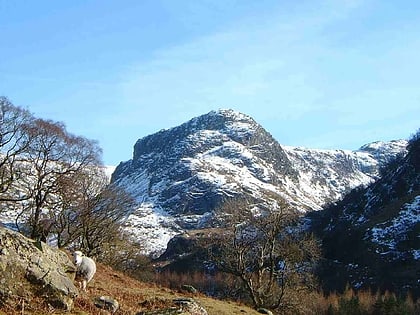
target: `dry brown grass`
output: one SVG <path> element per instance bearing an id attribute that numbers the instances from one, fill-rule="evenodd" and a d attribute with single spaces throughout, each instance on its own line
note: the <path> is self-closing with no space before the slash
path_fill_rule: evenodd
<path id="1" fill-rule="evenodd" d="M 199 293 L 194 294 L 153 284 L 142 282 L 102 264 L 98 264 L 98 270 L 86 293 L 82 292 L 74 301 L 74 309 L 70 312 L 59 311 L 46 304 L 42 298 L 35 298 L 29 303 L 17 298 L 13 306 L 5 306 L 0 309 L 0 315 L 20 315 L 24 314 L 39 315 L 43 314 L 72 315 L 102 315 L 110 313 L 96 307 L 93 302 L 94 298 L 106 295 L 116 299 L 120 304 L 120 308 L 115 315 L 132 315 L 144 310 L 156 310 L 173 306 L 172 302 L 174 298 L 191 297 L 197 301 L 207 310 L 209 315 L 255 315 L 260 314 L 251 308 L 232 301 L 223 301 L 211 298 Z M 356 292 L 348 288 L 343 294 L 332 294 L 325 296 L 316 292 L 308 292 L 297 298 L 299 305 L 291 312 L 282 312 L 286 314 L 306 314 L 310 315 L 329 314 L 345 314 L 341 312 L 343 300 L 349 301 L 356 297 L 358 302 L 357 307 L 365 314 L 373 314 L 375 305 L 380 301 L 393 296 L 388 293 L 382 294 L 365 291 Z M 409 296 L 405 302 L 409 314 L 416 314 L 420 309 L 420 301 L 413 301 Z M 179 286 L 190 282 L 182 283 L 193 279 L 178 277 Z"/>
<path id="2" fill-rule="evenodd" d="M 152 284 L 143 283 L 132 278 L 107 266 L 97 264 L 98 270 L 92 282 L 88 284 L 88 289 L 86 293 L 81 292 L 74 302 L 74 308 L 70 313 L 52 309 L 42 299 L 35 299 L 31 301 L 30 305 L 27 303 L 23 305 L 17 300 L 15 306 L 3 307 L 0 311 L 0 315 L 43 314 L 49 314 L 84 315 L 88 314 L 97 315 L 109 314 L 109 312 L 98 309 L 94 304 L 93 298 L 107 295 L 117 300 L 120 305 L 120 309 L 114 314 L 119 315 L 132 315 L 145 310 L 155 310 L 166 307 L 173 306 L 172 301 L 174 298 L 185 297 L 192 297 L 202 305 L 207 310 L 209 315 L 221 315 L 240 314 L 257 315 L 259 313 L 249 307 L 232 302 L 221 301 L 209 298 L 201 294 L 191 294 L 167 288 Z M 22 305 L 24 309 L 22 313 Z"/>

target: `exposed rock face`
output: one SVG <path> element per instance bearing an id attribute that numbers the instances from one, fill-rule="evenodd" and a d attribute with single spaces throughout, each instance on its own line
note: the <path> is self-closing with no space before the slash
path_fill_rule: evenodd
<path id="1" fill-rule="evenodd" d="M 231 110 L 218 110 L 195 118 L 177 127 L 161 131 L 138 140 L 134 147 L 133 159 L 120 164 L 113 173 L 112 181 L 124 188 L 136 198 L 140 206 L 133 210 L 126 223 L 126 229 L 140 239 L 148 239 L 144 243 L 147 251 L 161 253 L 173 236 L 189 230 L 212 227 L 214 210 L 228 198 L 248 197 L 270 208 L 270 202 L 276 198 L 284 199 L 302 212 L 321 209 L 324 205 L 340 198 L 351 189 L 360 185 L 367 185 L 377 178 L 379 169 L 385 162 L 401 152 L 405 152 L 406 141 L 396 141 L 392 146 L 385 143 L 378 143 L 366 146 L 357 151 L 331 150 L 315 150 L 291 147 L 283 147 L 261 126 L 250 117 Z"/>
<path id="2" fill-rule="evenodd" d="M 75 274 L 75 268 L 68 256 L 63 252 L 57 249 L 52 248 L 43 243 L 36 242 L 6 228 L 0 227 L 0 271 L 1 275 L 0 284 L 0 301 L 1 305 L 9 303 L 14 304 L 17 299 L 23 299 L 30 301 L 32 297 L 36 296 L 45 298 L 48 303 L 53 307 L 67 310 L 71 310 L 73 306 L 73 299 L 78 295 L 78 290 L 74 285 L 72 280 Z"/>
<path id="3" fill-rule="evenodd" d="M 112 176 L 113 181 L 125 186 L 137 197 L 141 200 L 145 198 L 154 202 L 173 215 L 202 215 L 214 209 L 221 202 L 224 197 L 242 192 L 245 188 L 239 184 L 236 171 L 242 169 L 262 183 L 269 185 L 276 185 L 279 181 L 277 174 L 294 178 L 297 174 L 286 154 L 276 140 L 251 118 L 245 115 L 228 110 L 215 112 L 195 118 L 188 122 L 172 129 L 164 130 L 138 140 L 134 147 L 134 154 L 132 160 L 119 165 Z M 217 176 L 223 172 L 225 176 Z M 222 181 L 217 185 L 218 180 Z"/>

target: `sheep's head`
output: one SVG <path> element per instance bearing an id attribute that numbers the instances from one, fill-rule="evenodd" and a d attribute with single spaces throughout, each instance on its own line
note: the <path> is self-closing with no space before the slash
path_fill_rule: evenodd
<path id="1" fill-rule="evenodd" d="M 77 266 L 81 264 L 82 260 L 82 257 L 85 255 L 80 251 L 75 251 L 73 254 L 74 258 L 74 262 Z"/>

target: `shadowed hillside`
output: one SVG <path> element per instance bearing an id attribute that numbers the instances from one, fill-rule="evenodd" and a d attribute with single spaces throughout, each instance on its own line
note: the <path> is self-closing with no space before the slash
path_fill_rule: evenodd
<path id="1" fill-rule="evenodd" d="M 380 179 L 365 188 L 355 189 L 342 200 L 323 211 L 310 214 L 313 230 L 322 238 L 325 259 L 321 269 L 320 276 L 326 289 L 333 290 L 343 290 L 347 283 L 356 289 L 367 288 L 389 290 L 398 294 L 405 294 L 410 291 L 415 297 L 420 296 L 420 284 L 418 280 L 420 272 L 420 240 L 419 236 L 420 226 L 420 133 L 418 132 L 408 144 L 408 153 L 395 159 L 382 169 Z"/>

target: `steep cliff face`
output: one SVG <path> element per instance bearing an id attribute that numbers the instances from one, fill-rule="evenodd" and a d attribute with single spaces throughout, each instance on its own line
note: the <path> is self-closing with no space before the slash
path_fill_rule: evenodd
<path id="1" fill-rule="evenodd" d="M 138 140 L 134 147 L 133 159 L 117 168 L 113 176 L 113 181 L 120 182 L 127 178 L 132 179 L 132 184 L 136 186 L 135 193 L 142 197 L 151 197 L 159 195 L 157 199 L 164 209 L 169 209 L 172 214 L 203 214 L 215 208 L 220 202 L 224 195 L 235 194 L 241 190 L 236 177 L 241 169 L 249 176 L 262 183 L 270 185 L 275 185 L 279 179 L 277 173 L 293 177 L 296 173 L 283 149 L 265 130 L 249 117 L 232 111 L 219 111 L 198 117 L 180 126 L 169 130 L 165 130 Z M 138 184 L 139 177 L 146 182 Z M 131 175 L 135 174 L 136 178 Z"/>
<path id="2" fill-rule="evenodd" d="M 340 198 L 353 187 L 370 183 L 377 175 L 377 169 L 382 162 L 376 157 L 385 155 L 394 156 L 396 152 L 378 154 L 378 150 L 343 151 L 339 150 L 311 150 L 302 148 L 282 147 L 274 138 L 249 116 L 230 110 L 218 110 L 195 118 L 177 127 L 161 131 L 138 140 L 134 147 L 133 159 L 120 164 L 116 169 L 112 177 L 113 182 L 123 187 L 135 197 L 139 203 L 139 207 L 133 210 L 127 221 L 126 228 L 134 234 L 145 235 L 151 240 L 150 250 L 163 250 L 170 238 L 184 230 L 209 227 L 214 210 L 226 199 L 241 196 L 248 196 L 261 202 L 269 203 L 272 198 L 282 198 L 302 211 L 317 210 L 327 203 Z M 395 144 L 396 151 L 404 151 L 406 143 L 402 141 Z"/>

